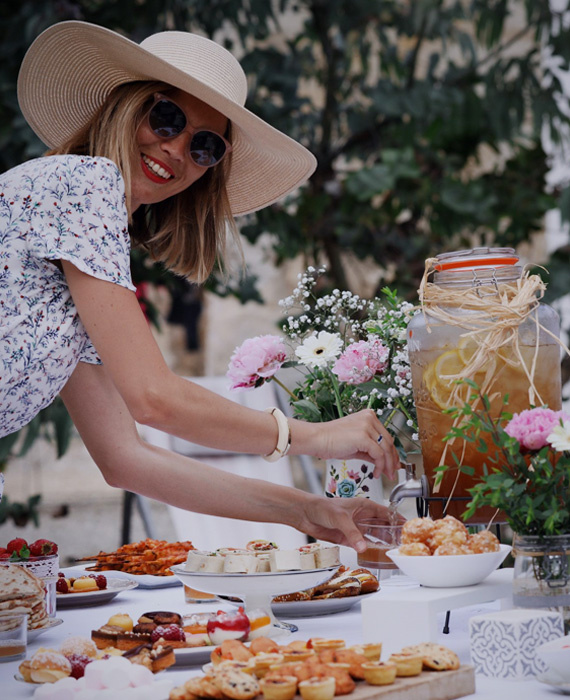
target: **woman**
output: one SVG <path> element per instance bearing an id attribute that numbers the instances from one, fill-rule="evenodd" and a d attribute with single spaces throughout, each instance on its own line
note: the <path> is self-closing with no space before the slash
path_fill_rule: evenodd
<path id="1" fill-rule="evenodd" d="M 223 249 L 227 226 L 236 235 L 232 217 L 264 207 L 301 185 L 315 169 L 315 159 L 301 146 L 244 109 L 247 83 L 240 65 L 224 48 L 202 37 L 183 32 L 159 32 L 138 45 L 103 27 L 72 21 L 52 26 L 35 40 L 24 59 L 17 84 L 21 110 L 34 131 L 52 149 L 47 156 L 16 167 L 0 178 L 0 233 L 3 267 L 0 277 L 0 360 L 0 436 L 18 430 L 60 393 L 90 453 L 109 484 L 193 511 L 243 519 L 285 523 L 316 537 L 364 549 L 364 542 L 353 521 L 359 516 L 386 516 L 386 510 L 364 499 L 330 499 L 272 485 L 223 474 L 200 463 L 144 443 L 137 434 L 136 421 L 208 447 L 265 455 L 270 462 L 287 453 L 344 458 L 357 457 L 374 462 L 377 477 L 383 471 L 392 476 L 399 462 L 391 438 L 374 413 L 368 410 L 324 425 L 288 420 L 276 408 L 263 412 L 246 409 L 173 374 L 166 365 L 140 309 L 130 277 L 129 256 L 131 241 L 178 273 L 200 282 L 206 279 Z"/>

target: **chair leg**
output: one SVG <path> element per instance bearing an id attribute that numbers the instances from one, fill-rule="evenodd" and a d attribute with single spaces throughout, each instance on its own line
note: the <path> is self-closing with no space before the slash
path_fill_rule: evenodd
<path id="1" fill-rule="evenodd" d="M 450 632 L 449 621 L 450 623 L 450 617 L 451 611 L 447 610 L 443 629 L 443 631 L 442 629 L 443 634 L 449 634 Z"/>

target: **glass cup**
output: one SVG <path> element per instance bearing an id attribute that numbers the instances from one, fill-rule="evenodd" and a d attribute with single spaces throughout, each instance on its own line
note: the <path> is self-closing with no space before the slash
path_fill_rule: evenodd
<path id="1" fill-rule="evenodd" d="M 210 603 L 217 600 L 217 596 L 212 594 L 196 590 L 184 584 L 184 592 L 185 602 L 191 604 L 195 604 Z"/>
<path id="2" fill-rule="evenodd" d="M 358 565 L 372 571 L 380 580 L 389 578 L 397 568 L 396 564 L 386 555 L 387 551 L 399 547 L 401 541 L 402 525 L 389 525 L 384 521 L 375 519 L 360 520 L 356 524 L 362 533 L 367 544 L 366 550 L 357 554 Z"/>
<path id="3" fill-rule="evenodd" d="M 0 662 L 13 661 L 24 657 L 26 653 L 27 641 L 27 614 L 10 614 L 0 614 Z"/>

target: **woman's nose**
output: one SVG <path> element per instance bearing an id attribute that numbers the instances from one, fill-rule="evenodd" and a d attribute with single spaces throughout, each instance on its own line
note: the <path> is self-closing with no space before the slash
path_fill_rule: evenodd
<path id="1" fill-rule="evenodd" d="M 161 141 L 161 148 L 172 157 L 177 158 L 180 160 L 184 160 L 189 152 L 189 148 L 192 136 L 189 132 L 184 131 L 173 138 Z"/>

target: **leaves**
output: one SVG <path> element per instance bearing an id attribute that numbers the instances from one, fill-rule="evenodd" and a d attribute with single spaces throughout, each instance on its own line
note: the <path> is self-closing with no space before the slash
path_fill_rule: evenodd
<path id="1" fill-rule="evenodd" d="M 570 454 L 553 452 L 548 446 L 536 452 L 524 453 L 516 439 L 509 436 L 504 430 L 504 423 L 512 417 L 506 412 L 496 421 L 490 417 L 488 399 L 483 410 L 466 412 L 457 407 L 451 411 L 454 416 L 468 416 L 462 426 L 451 431 L 445 439 L 459 438 L 471 441 L 477 438 L 478 451 L 486 455 L 484 473 L 474 487 L 469 490 L 471 498 L 463 517 L 467 520 L 482 506 L 490 506 L 504 511 L 509 524 L 514 531 L 520 534 L 545 536 L 570 532 Z M 448 470 L 457 467 L 443 466 L 437 470 L 439 480 Z"/>

